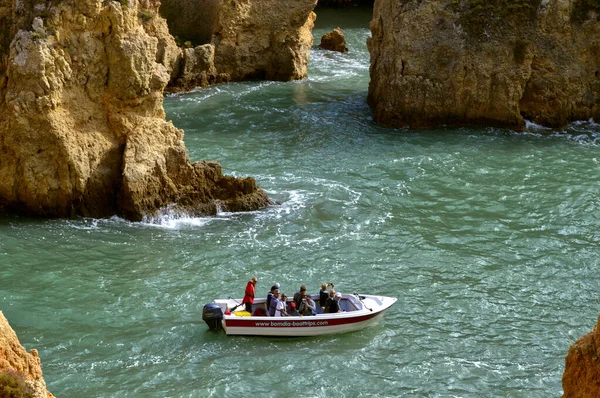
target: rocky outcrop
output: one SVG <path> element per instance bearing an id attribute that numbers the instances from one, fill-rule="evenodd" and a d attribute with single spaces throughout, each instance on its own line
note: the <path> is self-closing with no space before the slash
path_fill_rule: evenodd
<path id="1" fill-rule="evenodd" d="M 526 119 L 545 126 L 560 127 L 572 121 L 600 117 L 600 11 L 599 2 L 583 0 L 502 0 L 485 2 L 477 0 L 376 0 L 371 24 L 372 38 L 368 43 L 371 56 L 371 79 L 368 98 L 376 122 L 385 126 L 396 127 L 402 126 L 423 127 L 442 125 L 488 125 L 522 129 Z"/>
<path id="2" fill-rule="evenodd" d="M 186 90 L 196 85 L 205 85 L 215 82 L 261 79 L 285 81 L 306 78 L 308 62 L 313 41 L 312 30 L 316 16 L 313 12 L 317 0 L 298 0 L 292 1 L 270 0 L 228 0 L 224 1 L 202 0 L 192 2 L 188 0 L 164 0 L 160 10 L 167 18 L 171 32 L 182 41 L 189 40 L 194 48 L 184 50 L 182 58 L 182 67 L 169 85 L 168 91 L 177 91 Z"/>
<path id="3" fill-rule="evenodd" d="M 367 4 L 372 5 L 374 2 L 374 0 L 319 0 L 318 5 L 319 6 L 333 7 L 340 6 L 344 6 L 362 4 Z"/>
<path id="4" fill-rule="evenodd" d="M 195 46 L 207 44 L 211 42 L 214 33 L 218 24 L 221 5 L 226 6 L 230 6 L 227 1 L 215 0 L 161 0 L 160 15 L 167 20 L 171 34 L 177 38 L 181 45 L 188 40 Z"/>
<path id="5" fill-rule="evenodd" d="M 227 210 L 250 210 L 266 206 L 270 201 L 251 178 L 223 177 L 220 166 L 213 162 L 190 162 L 188 152 L 183 142 L 183 132 L 164 119 L 163 90 L 179 65 L 180 51 L 169 34 L 164 20 L 157 15 L 159 2 L 152 0 L 134 0 L 112 1 L 94 0 L 43 2 L 0 0 L 0 111 L 0 210 L 40 216 L 65 217 L 78 215 L 99 217 L 116 214 L 137 221 L 165 207 L 172 207 L 193 214 L 215 214 L 218 207 Z"/>
<path id="6" fill-rule="evenodd" d="M 9 324 L 1 310 L 0 313 L 0 374 L 9 375 L 13 377 L 22 378 L 29 389 L 32 397 L 39 398 L 50 398 L 54 396 L 47 391 L 45 382 L 42 376 L 41 363 L 37 350 L 33 349 L 28 353 L 25 348 L 21 345 L 16 334 Z"/>
<path id="7" fill-rule="evenodd" d="M 563 398 L 593 398 L 600 397 L 600 316 L 598 322 L 592 331 L 588 334 L 580 338 L 570 347 L 565 362 L 565 369 L 562 380 L 562 385 L 564 393 Z"/>
<path id="8" fill-rule="evenodd" d="M 346 47 L 346 43 L 344 34 L 341 28 L 337 27 L 332 31 L 327 33 L 322 36 L 321 41 L 319 47 L 325 49 L 333 51 L 342 52 L 347 52 L 348 48 Z"/>

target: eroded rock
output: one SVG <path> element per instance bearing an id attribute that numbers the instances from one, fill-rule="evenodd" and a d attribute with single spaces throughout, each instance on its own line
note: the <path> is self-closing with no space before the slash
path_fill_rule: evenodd
<path id="1" fill-rule="evenodd" d="M 503 126 L 518 130 L 524 128 L 525 118 L 543 126 L 558 127 L 575 120 L 600 118 L 600 25 L 597 18 L 600 7 L 584 1 L 550 0 L 527 2 L 496 1 L 492 2 L 437 0 L 377 0 L 371 25 L 372 39 L 368 42 L 371 55 L 371 79 L 368 98 L 376 123 L 392 127 L 408 126 L 423 127 L 442 125 L 480 125 Z"/>
<path id="2" fill-rule="evenodd" d="M 327 33 L 322 36 L 321 41 L 319 47 L 325 49 L 333 51 L 342 52 L 347 52 L 348 48 L 346 47 L 346 43 L 344 34 L 341 28 L 337 27 L 332 31 Z"/>
<path id="3" fill-rule="evenodd" d="M 564 393 L 563 398 L 591 398 L 600 397 L 600 316 L 598 322 L 592 331 L 586 335 L 578 339 L 569 349 L 568 355 L 565 360 L 565 369 L 562 380 L 562 385 Z"/>
<path id="4" fill-rule="evenodd" d="M 333 7 L 340 6 L 345 6 L 361 4 L 365 4 L 372 5 L 374 2 L 374 0 L 319 0 L 318 5 L 319 6 Z"/>
<path id="5" fill-rule="evenodd" d="M 37 350 L 33 349 L 28 353 L 25 348 L 21 345 L 15 332 L 9 324 L 1 310 L 0 313 L 0 372 L 10 372 L 9 374 L 15 375 L 24 379 L 25 383 L 30 389 L 34 398 L 51 398 L 54 396 L 47 391 L 46 384 L 42 375 L 41 362 Z"/>
<path id="6" fill-rule="evenodd" d="M 165 206 L 175 206 L 192 214 L 215 214 L 217 210 L 261 208 L 269 203 L 267 196 L 251 179 L 236 179 L 221 175 L 221 168 L 205 162 L 191 163 L 183 141 L 183 132 L 165 120 L 162 91 L 179 66 L 181 52 L 169 34 L 164 20 L 157 15 L 159 1 L 106 2 L 99 0 L 49 2 L 33 7 L 28 3 L 14 2 L 24 10 L 15 10 L 11 0 L 0 0 L 0 24 L 10 29 L 1 32 L 0 51 L 0 157 L 0 210 L 39 216 L 66 217 L 78 215 L 99 217 L 117 214 L 132 220 L 139 220 Z M 22 17 L 12 19 L 14 13 Z"/>
<path id="7" fill-rule="evenodd" d="M 312 30 L 316 16 L 313 11 L 318 0 L 298 0 L 292 1 L 270 0 L 232 0 L 216 2 L 212 0 L 201 0 L 193 2 L 186 0 L 165 0 L 161 10 L 169 20 L 171 32 L 182 40 L 190 39 L 195 48 L 193 53 L 186 50 L 182 56 L 182 66 L 178 75 L 174 77 L 168 87 L 169 91 L 187 90 L 196 84 L 203 85 L 214 82 L 260 79 L 285 81 L 306 78 L 311 47 L 313 43 Z M 197 62 L 198 59 L 205 59 L 207 44 L 212 50 L 209 62 Z M 202 49 L 200 57 L 197 49 Z"/>

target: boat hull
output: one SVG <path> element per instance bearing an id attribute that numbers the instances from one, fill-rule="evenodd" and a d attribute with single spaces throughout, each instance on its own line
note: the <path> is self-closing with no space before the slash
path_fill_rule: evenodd
<path id="1" fill-rule="evenodd" d="M 223 328 L 227 335 L 249 335 L 272 336 L 313 336 L 348 332 L 355 331 L 371 326 L 375 325 L 381 320 L 383 312 L 350 317 L 337 316 L 276 317 L 253 317 L 230 319 L 223 319 Z"/>

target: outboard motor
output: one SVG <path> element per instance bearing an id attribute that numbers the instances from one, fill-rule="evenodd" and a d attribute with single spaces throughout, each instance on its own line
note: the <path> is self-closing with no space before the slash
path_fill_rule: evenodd
<path id="1" fill-rule="evenodd" d="M 213 303 L 209 303 L 204 306 L 202 319 L 203 319 L 211 330 L 220 330 L 222 327 L 223 313 L 221 307 L 217 304 Z"/>

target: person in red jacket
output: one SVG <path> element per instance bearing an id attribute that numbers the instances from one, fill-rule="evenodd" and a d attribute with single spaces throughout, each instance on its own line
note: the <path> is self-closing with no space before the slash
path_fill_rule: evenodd
<path id="1" fill-rule="evenodd" d="M 245 304 L 246 311 L 248 311 L 251 315 L 252 313 L 252 306 L 254 301 L 255 293 L 255 287 L 258 281 L 258 277 L 252 277 L 252 279 L 247 283 L 244 297 L 241 304 Z"/>

